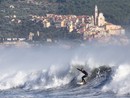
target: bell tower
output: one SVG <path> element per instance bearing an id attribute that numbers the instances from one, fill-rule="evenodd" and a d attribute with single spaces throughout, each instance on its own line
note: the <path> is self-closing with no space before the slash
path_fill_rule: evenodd
<path id="1" fill-rule="evenodd" d="M 95 22 L 94 20 L 95 25 L 98 25 L 98 8 L 96 4 L 95 7 L 95 18 L 94 16 L 95 20 L 94 18 Z"/>

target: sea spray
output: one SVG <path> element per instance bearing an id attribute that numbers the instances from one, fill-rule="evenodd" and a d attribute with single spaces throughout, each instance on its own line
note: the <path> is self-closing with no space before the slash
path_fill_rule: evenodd
<path id="1" fill-rule="evenodd" d="M 111 82 L 103 87 L 102 90 L 103 91 L 107 92 L 108 91 L 112 91 L 117 94 L 120 95 L 129 94 L 130 92 L 130 83 L 129 85 L 130 81 L 130 77 L 129 79 L 130 73 L 130 65 L 128 64 L 122 64 L 117 67 L 116 68 L 114 74 L 113 72 L 113 76 Z"/>
<path id="2" fill-rule="evenodd" d="M 8 74 L 3 75 L 3 79 L 0 79 L 0 90 L 5 90 L 13 88 L 19 87 L 23 85 L 24 85 L 24 84 L 27 80 L 26 76 L 27 76 L 25 73 L 21 72 L 16 72 L 18 73 Z"/>
<path id="3" fill-rule="evenodd" d="M 0 86 L 1 90 L 14 89 L 16 88 L 28 90 L 34 90 L 54 88 L 63 87 L 64 85 L 68 85 L 74 77 L 78 78 L 80 82 L 82 75 L 79 71 L 76 70 L 77 67 L 81 68 L 82 66 L 89 73 L 89 77 L 91 74 L 91 70 L 92 70 L 99 67 L 103 65 L 106 65 L 112 68 L 113 71 L 112 76 L 112 80 L 109 80 L 110 82 L 103 85 L 102 91 L 107 91 L 109 90 L 115 93 L 120 94 L 128 94 L 129 92 L 129 88 L 130 88 L 128 84 L 129 82 L 129 76 L 128 78 L 129 72 L 130 71 L 126 69 L 129 69 L 130 57 L 130 47 L 128 46 L 107 46 L 93 45 L 87 46 L 89 45 L 83 45 L 85 46 L 81 46 L 73 48 L 66 49 L 62 47 L 57 46 L 51 47 L 45 47 L 47 46 L 41 47 L 17 48 L 15 47 L 1 49 L 0 54 L 0 68 L 1 66 L 0 73 L 1 77 L 0 78 Z M 117 76 L 122 76 L 118 78 L 119 80 L 118 82 L 114 80 L 117 80 Z M 97 86 L 98 88 L 97 84 L 93 84 Z M 121 87 L 119 88 L 117 90 L 117 87 Z M 99 81 L 95 81 L 95 83 L 97 82 Z M 102 83 L 97 83 L 99 84 L 103 83 L 101 82 Z"/>
<path id="4" fill-rule="evenodd" d="M 51 66 L 49 67 L 51 68 L 44 70 L 46 69 L 42 70 L 36 70 L 32 72 L 27 72 L 21 71 L 14 73 L 10 74 L 12 73 L 6 74 L 8 73 L 3 74 L 0 79 L 0 90 L 4 90 L 13 89 L 11 88 L 15 89 L 19 89 L 17 88 L 21 89 L 30 90 L 45 89 L 54 88 L 66 85 L 67 84 L 73 79 L 73 75 L 70 73 L 69 72 L 69 66 L 67 69 L 67 65 L 65 68 L 61 67 L 57 68 L 57 66 L 53 65 Z"/>

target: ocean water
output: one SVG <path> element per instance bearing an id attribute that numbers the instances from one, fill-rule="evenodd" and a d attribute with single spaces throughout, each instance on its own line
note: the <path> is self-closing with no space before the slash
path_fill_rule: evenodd
<path id="1" fill-rule="evenodd" d="M 111 45 L 79 45 L 70 47 L 63 45 L 56 45 L 48 46 L 44 46 L 16 47 L 1 47 L 0 50 L 0 98 L 73 98 L 112 98 L 130 98 L 130 60 L 130 52 L 129 45 L 121 46 Z M 89 75 L 86 80 L 88 82 L 84 85 L 78 85 L 77 82 L 80 82 L 83 74 L 75 68 L 83 68 L 87 71 Z"/>

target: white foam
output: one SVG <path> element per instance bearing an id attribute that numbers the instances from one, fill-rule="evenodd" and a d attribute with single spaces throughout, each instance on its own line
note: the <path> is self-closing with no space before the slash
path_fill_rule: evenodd
<path id="1" fill-rule="evenodd" d="M 7 74 L 9 75 L 6 74 L 6 77 L 4 74 L 3 77 L 4 75 L 3 79 L 0 80 L 0 89 L 3 90 L 10 89 L 11 88 L 15 88 L 19 86 L 24 85 L 24 84 L 26 80 L 26 74 L 22 72 L 19 72 L 11 75 Z"/>
<path id="2" fill-rule="evenodd" d="M 40 47 L 33 48 L 31 47 L 27 49 L 25 48 L 10 48 L 0 49 L 0 66 L 1 70 L 0 71 L 3 75 L 1 75 L 0 80 L 0 89 L 3 90 L 23 86 L 24 89 L 41 89 L 55 87 L 64 85 L 68 83 L 72 79 L 71 75 L 76 74 L 75 72 L 76 70 L 77 65 L 82 65 L 91 69 L 101 66 L 105 64 L 113 66 L 123 63 L 129 63 L 130 61 L 130 47 L 124 46 L 122 47 L 118 46 L 112 47 L 114 46 L 106 46 L 108 47 L 102 46 L 89 46 L 87 45 L 83 47 L 78 47 L 70 49 L 59 48 L 55 47 L 44 47 L 38 48 Z M 115 67 L 115 72 L 113 76 L 113 79 L 110 84 L 104 86 L 103 91 L 107 91 L 110 90 L 116 93 L 121 93 L 125 94 L 130 92 L 130 88 L 129 84 L 130 80 L 129 77 L 130 73 L 129 68 L 130 70 L 129 64 L 121 64 L 123 65 L 119 65 L 119 67 Z M 11 74 L 3 74 L 9 72 L 10 70 L 10 72 L 14 71 L 17 73 Z M 49 69 L 46 71 L 36 71 L 43 69 Z M 76 65 L 76 66 L 72 66 L 68 67 L 70 65 L 68 64 L 72 65 Z M 32 72 L 27 73 L 29 69 L 29 71 L 34 71 Z"/>
<path id="3" fill-rule="evenodd" d="M 57 87 L 62 86 L 69 83 L 72 77 L 70 77 L 72 76 L 66 73 L 64 75 L 64 71 L 67 71 L 63 69 L 62 70 L 60 69 L 62 72 L 60 72 L 56 66 L 52 66 L 49 70 L 36 71 L 28 73 L 20 71 L 16 73 L 8 74 L 4 74 L 0 79 L 0 90 L 5 90 L 9 89 L 22 87 L 24 89 L 28 89 L 32 90 L 33 88 L 33 90 L 40 89 L 44 89 L 53 88 Z"/>
<path id="4" fill-rule="evenodd" d="M 112 78 L 112 81 L 108 84 L 104 86 L 102 90 L 106 92 L 107 91 L 112 91 L 117 94 L 119 95 L 128 94 L 130 93 L 130 83 L 129 85 L 130 81 L 130 76 L 129 78 L 130 74 L 130 65 L 128 64 L 121 64 L 123 65 L 119 65 L 119 66 L 116 70 L 115 68 L 115 72 Z"/>

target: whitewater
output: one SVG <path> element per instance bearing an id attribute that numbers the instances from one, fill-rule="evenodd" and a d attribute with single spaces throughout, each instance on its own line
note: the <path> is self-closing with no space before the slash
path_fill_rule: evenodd
<path id="1" fill-rule="evenodd" d="M 73 98 L 111 98 L 130 98 L 130 60 L 130 45 L 110 45 L 88 44 L 73 45 L 71 46 L 67 45 L 63 44 L 57 45 L 42 45 L 38 46 L 20 47 L 0 47 L 0 98 Z M 88 73 L 88 78 L 86 79 L 87 83 L 84 85 L 78 85 L 77 82 L 80 82 L 83 74 L 76 69 L 78 68 L 84 68 Z"/>

